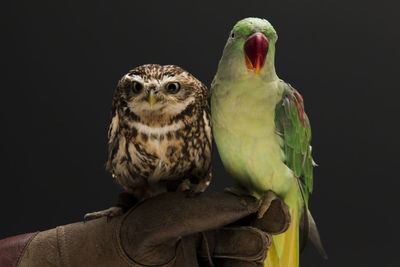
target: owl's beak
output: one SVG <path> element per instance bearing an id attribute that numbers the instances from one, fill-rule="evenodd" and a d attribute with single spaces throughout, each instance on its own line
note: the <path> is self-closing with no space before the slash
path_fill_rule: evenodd
<path id="1" fill-rule="evenodd" d="M 153 108 L 154 104 L 155 104 L 156 100 L 154 92 L 154 90 L 150 90 L 148 98 L 148 103 L 149 101 L 150 108 Z"/>

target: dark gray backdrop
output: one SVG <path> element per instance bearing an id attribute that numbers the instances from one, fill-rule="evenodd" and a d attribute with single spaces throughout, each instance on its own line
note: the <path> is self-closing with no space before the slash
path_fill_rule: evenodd
<path id="1" fill-rule="evenodd" d="M 278 75 L 289 82 L 303 94 L 313 130 L 313 155 L 319 166 L 315 171 L 315 189 L 310 206 L 318 225 L 330 259 L 323 262 L 312 246 L 308 246 L 302 256 L 303 266 L 395 266 L 399 234 L 394 209 L 398 202 L 399 177 L 398 170 L 399 162 L 398 114 L 399 88 L 397 82 L 399 74 L 399 24 L 396 18 L 398 10 L 393 1 L 332 1 L 309 0 L 248 1 L 181 1 L 83 1 L 79 3 L 52 1 L 16 1 L 1 8 L 1 86 L 0 109 L 1 127 L 0 238 L 20 233 L 46 229 L 80 220 L 86 212 L 103 209 L 113 204 L 120 189 L 104 169 L 106 154 L 106 135 L 112 96 L 117 80 L 132 67 L 147 63 L 176 64 L 182 66 L 209 86 L 230 30 L 237 20 L 251 15 L 269 19 L 278 31 L 276 63 Z M 230 182 L 214 150 L 214 177 L 211 190 L 220 190 Z"/>

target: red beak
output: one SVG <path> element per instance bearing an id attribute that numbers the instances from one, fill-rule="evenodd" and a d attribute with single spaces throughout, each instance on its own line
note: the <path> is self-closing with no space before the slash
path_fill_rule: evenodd
<path id="1" fill-rule="evenodd" d="M 247 68 L 251 70 L 255 70 L 255 73 L 258 74 L 263 66 L 264 65 L 266 56 L 268 51 L 269 45 L 267 38 L 261 33 L 256 33 L 247 39 L 244 45 L 245 57 Z"/>

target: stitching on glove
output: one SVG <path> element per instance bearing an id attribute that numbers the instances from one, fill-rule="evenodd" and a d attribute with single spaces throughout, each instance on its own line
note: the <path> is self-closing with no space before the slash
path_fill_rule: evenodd
<path id="1" fill-rule="evenodd" d="M 61 265 L 64 267 L 70 267 L 68 255 L 67 251 L 68 251 L 67 247 L 67 243 L 65 234 L 65 230 L 63 226 L 60 226 L 56 228 L 57 238 L 58 249 Z"/>

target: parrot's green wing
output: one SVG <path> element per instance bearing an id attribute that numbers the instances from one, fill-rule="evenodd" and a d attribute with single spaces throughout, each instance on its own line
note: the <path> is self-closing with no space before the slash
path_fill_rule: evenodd
<path id="1" fill-rule="evenodd" d="M 301 252 L 309 238 L 323 257 L 327 259 L 327 255 L 322 245 L 316 225 L 308 209 L 308 199 L 313 187 L 313 162 L 311 154 L 311 148 L 310 144 L 311 138 L 311 129 L 309 120 L 304 110 L 304 106 L 302 97 L 294 88 L 282 81 L 281 82 L 284 88 L 281 101 L 276 105 L 275 112 L 275 123 L 278 134 L 282 137 L 282 147 L 285 154 L 285 163 L 293 172 L 296 177 L 304 203 L 303 204 L 303 214 L 301 223 L 303 231 L 303 239 L 301 247 Z"/>
<path id="2" fill-rule="evenodd" d="M 312 191 L 313 183 L 313 161 L 311 155 L 311 149 L 310 145 L 311 137 L 311 129 L 309 121 L 304 109 L 303 100 L 300 94 L 288 84 L 281 81 L 284 89 L 283 91 L 282 100 L 276 105 L 275 112 L 275 123 L 278 134 L 283 138 L 282 146 L 285 156 L 285 164 L 292 170 L 294 174 L 299 180 L 302 193 L 306 207 L 307 205 L 309 195 Z"/>
<path id="3" fill-rule="evenodd" d="M 302 245 L 300 251 L 303 250 L 309 237 L 323 256 L 327 257 L 320 240 L 318 231 L 310 213 L 308 209 L 308 198 L 312 191 L 313 183 L 313 162 L 311 154 L 311 148 L 310 144 L 311 138 L 311 129 L 309 120 L 304 110 L 304 106 L 302 96 L 291 86 L 281 81 L 284 88 L 281 101 L 276 105 L 275 112 L 275 123 L 277 132 L 282 138 L 282 146 L 285 156 L 285 163 L 293 172 L 297 180 L 303 202 L 302 209 L 302 218 L 301 223 L 303 231 Z"/>

